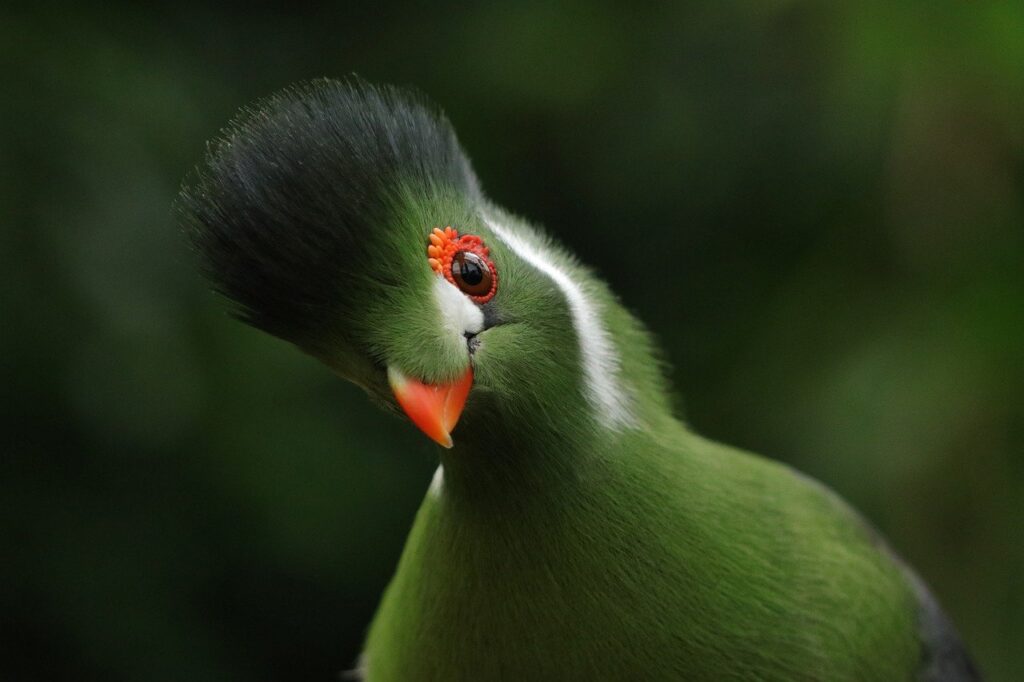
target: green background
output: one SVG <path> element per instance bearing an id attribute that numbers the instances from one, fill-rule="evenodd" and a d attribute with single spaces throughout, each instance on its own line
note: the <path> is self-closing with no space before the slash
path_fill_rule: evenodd
<path id="1" fill-rule="evenodd" d="M 331 680 L 352 661 L 436 461 L 432 446 L 411 427 L 374 410 L 360 393 L 296 350 L 232 321 L 200 280 L 169 213 L 180 180 L 237 107 L 301 78 L 347 74 L 418 87 L 446 109 L 492 198 L 544 225 L 602 274 L 663 342 L 687 419 L 707 435 L 792 463 L 835 488 L 870 518 L 935 589 L 992 680 L 1019 680 L 1024 617 L 1024 2 L 814 2 L 761 0 L 686 5 L 522 2 L 336 5 L 283 10 L 175 5 L 168 9 L 36 5 L 32 11 L 0 10 L 0 367 L 3 373 L 0 487 L 0 680 Z"/>

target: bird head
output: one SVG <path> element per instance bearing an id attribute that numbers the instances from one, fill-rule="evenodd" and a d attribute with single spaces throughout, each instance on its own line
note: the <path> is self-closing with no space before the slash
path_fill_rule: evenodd
<path id="1" fill-rule="evenodd" d="M 466 407 L 460 434 L 503 434 L 507 438 L 527 438 L 538 430 L 586 429 L 595 423 L 618 430 L 633 420 L 636 384 L 624 384 L 622 345 L 646 349 L 647 339 L 601 283 L 552 242 L 487 201 L 447 119 L 420 97 L 398 89 L 335 81 L 320 81 L 293 87 L 243 110 L 211 147 L 204 163 L 187 179 L 178 204 L 183 225 L 214 288 L 230 300 L 241 320 L 298 346 L 365 390 L 381 404 L 405 414 L 434 441 L 451 448 L 451 433 Z"/>

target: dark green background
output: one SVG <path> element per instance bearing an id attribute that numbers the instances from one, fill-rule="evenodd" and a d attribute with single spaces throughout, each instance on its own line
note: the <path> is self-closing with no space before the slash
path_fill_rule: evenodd
<path id="1" fill-rule="evenodd" d="M 351 663 L 436 461 L 432 446 L 409 426 L 374 410 L 359 392 L 290 347 L 234 322 L 200 281 L 169 212 L 180 179 L 237 107 L 298 79 L 356 72 L 371 80 L 416 85 L 446 109 L 492 198 L 546 226 L 602 274 L 663 341 L 688 419 L 704 434 L 792 463 L 835 488 L 868 516 L 934 587 L 992 680 L 1017 680 L 1024 637 L 1024 458 L 1024 2 L 816 2 L 754 0 L 701 5 L 581 2 L 332 6 L 301 10 L 40 6 L 30 12 L 0 9 L 0 304 L 0 362 L 3 390 L 0 474 L 0 680 L 329 680 Z"/>

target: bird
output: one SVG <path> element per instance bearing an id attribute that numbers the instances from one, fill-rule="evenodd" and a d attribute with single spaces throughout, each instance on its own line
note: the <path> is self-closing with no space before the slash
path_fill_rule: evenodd
<path id="1" fill-rule="evenodd" d="M 828 488 L 779 462 L 704 438 L 678 417 L 661 352 L 651 333 L 597 275 L 547 232 L 489 200 L 445 113 L 418 91 L 351 78 L 299 82 L 240 110 L 185 179 L 175 206 L 182 230 L 211 286 L 241 321 L 295 345 L 436 443 L 439 462 L 364 641 L 356 674 L 369 681 L 488 680 L 977 680 L 981 677 L 954 626 L 927 587 L 860 515 Z"/>

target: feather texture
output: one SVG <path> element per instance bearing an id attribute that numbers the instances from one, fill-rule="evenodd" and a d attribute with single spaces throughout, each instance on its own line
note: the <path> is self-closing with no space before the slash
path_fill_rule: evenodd
<path id="1" fill-rule="evenodd" d="M 179 205 L 185 229 L 216 289 L 233 301 L 241 318 L 318 356 L 389 409 L 396 409 L 384 376 L 387 367 L 426 383 L 452 380 L 473 364 L 474 385 L 450 451 L 445 451 L 369 634 L 358 673 L 373 681 L 448 680 L 972 680 L 978 677 L 952 627 L 929 592 L 859 517 L 827 489 L 780 464 L 703 439 L 675 418 L 656 343 L 599 278 L 549 237 L 486 200 L 448 122 L 421 99 L 390 88 L 324 81 L 292 88 L 244 111 L 185 185 Z M 476 303 L 431 268 L 425 253 L 432 228 L 450 225 L 485 242 L 501 282 L 492 299 Z"/>

